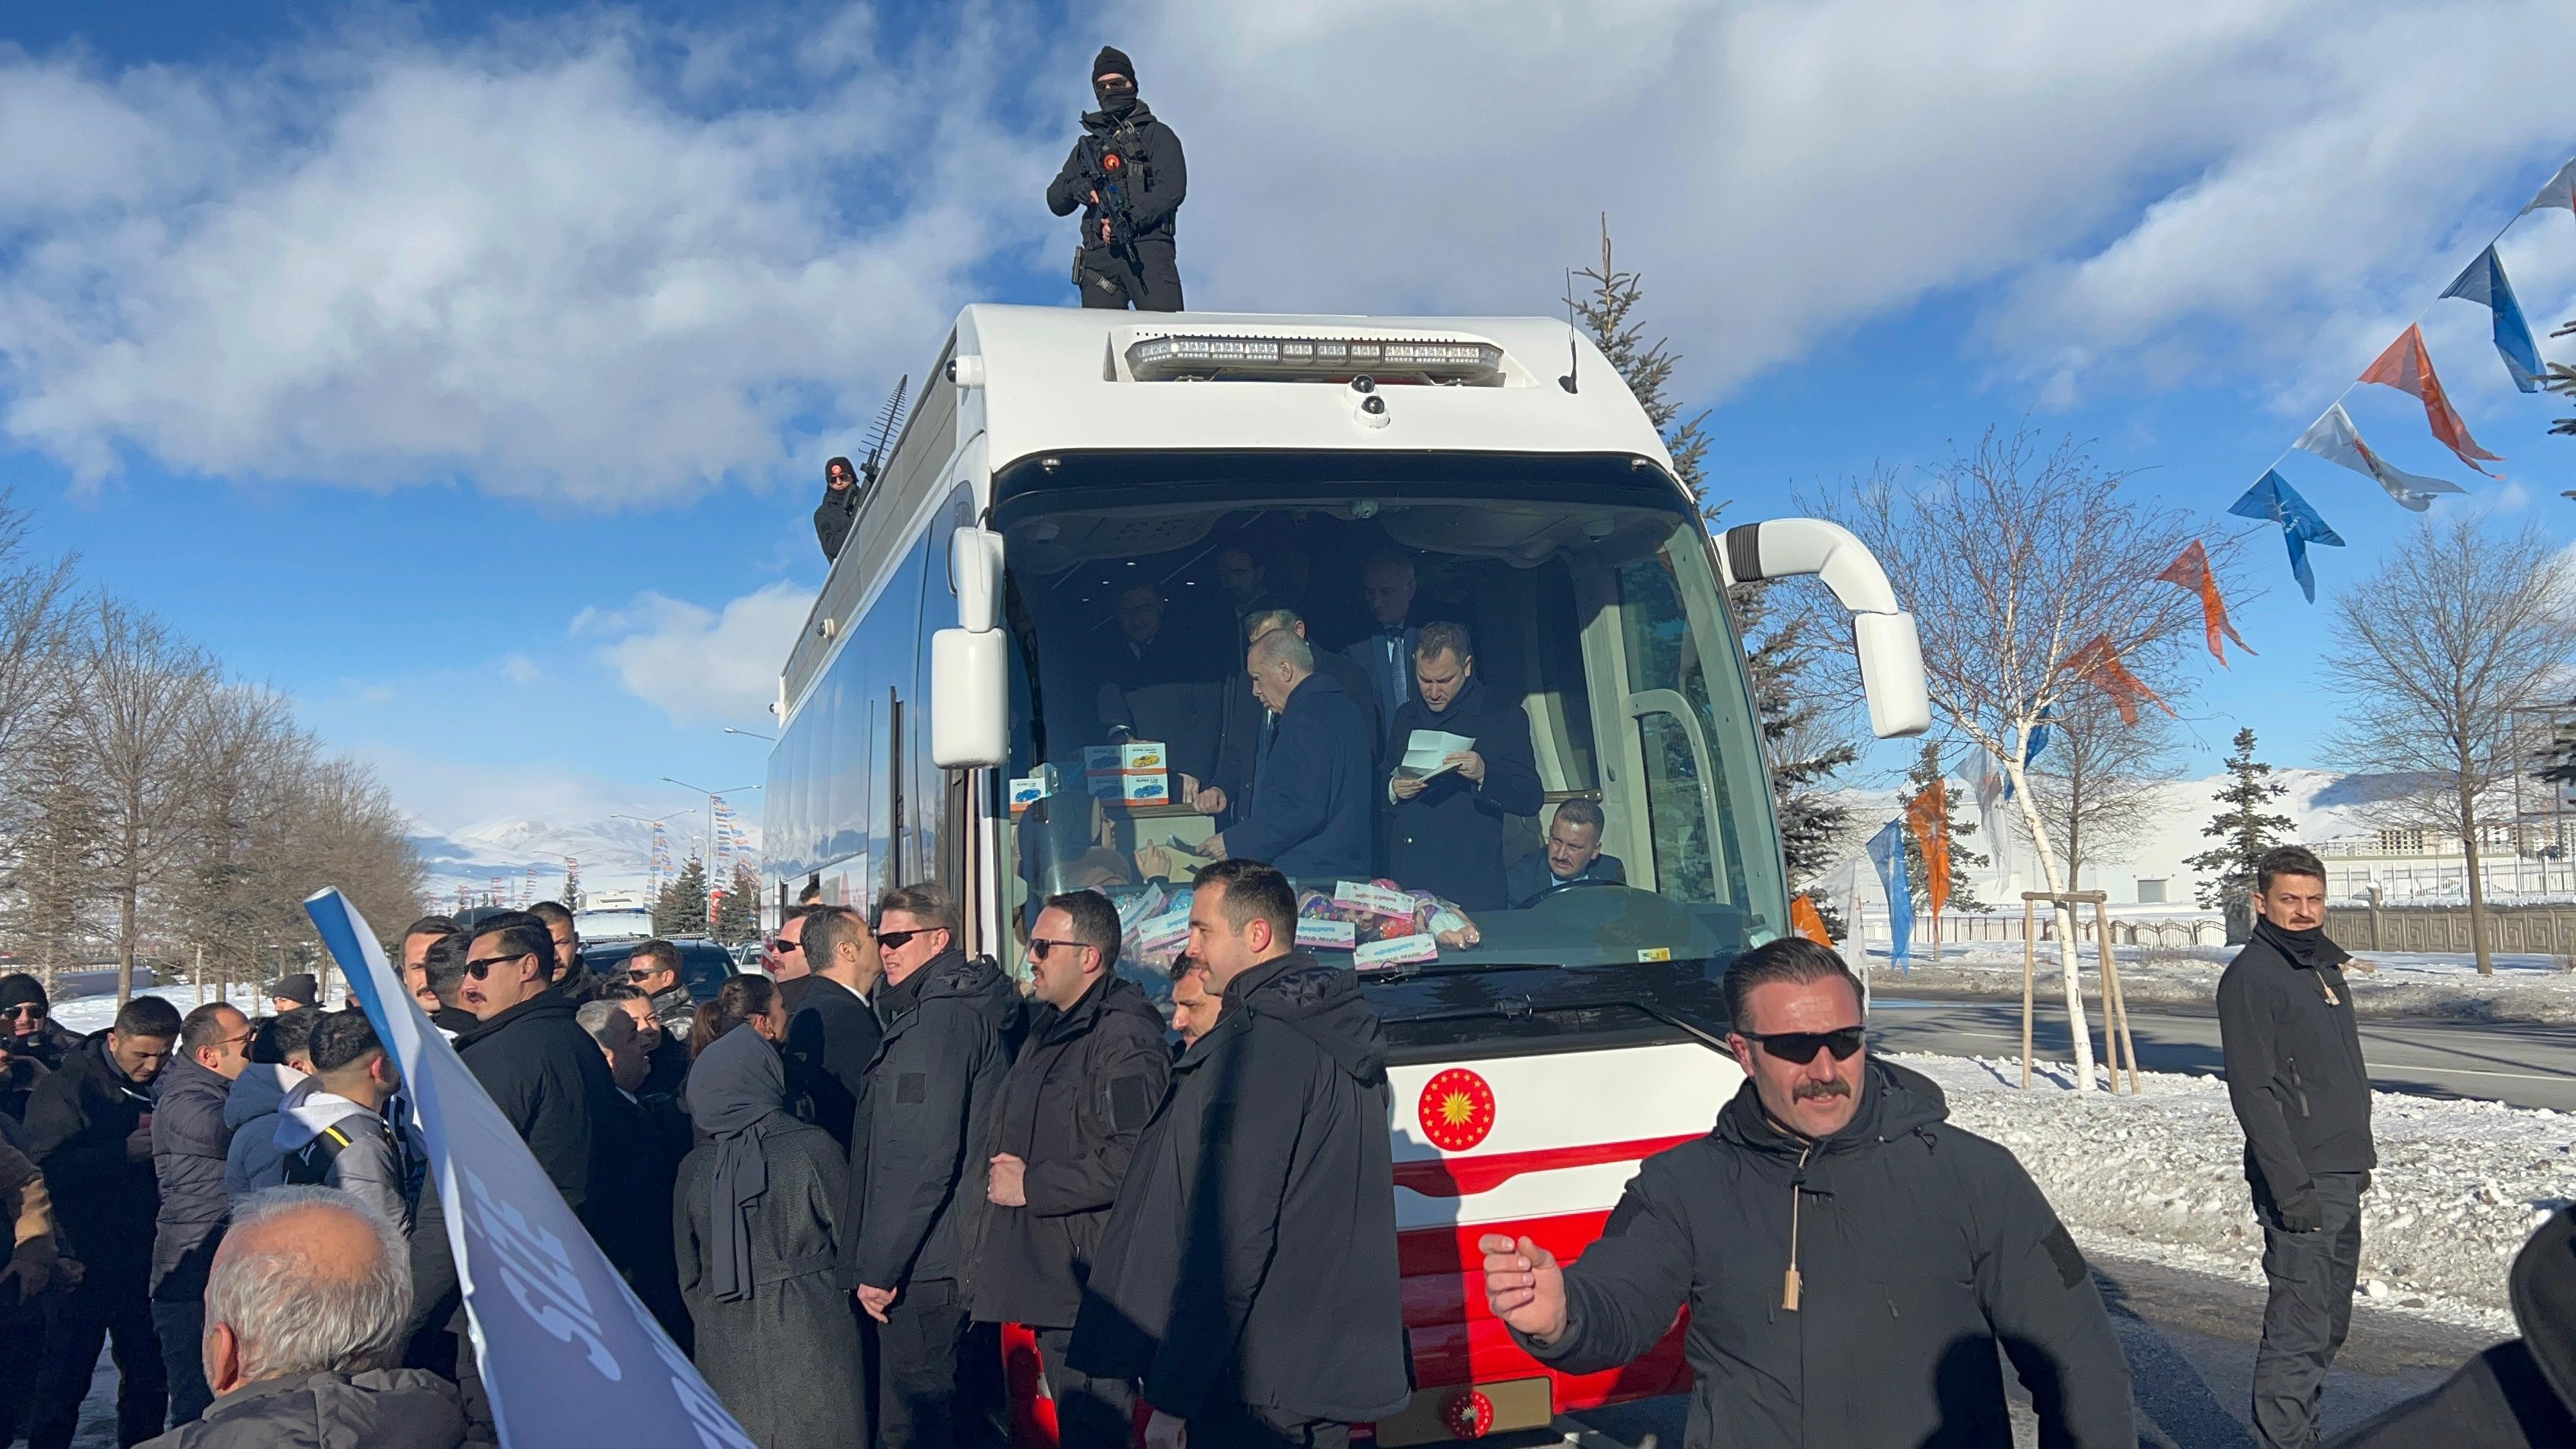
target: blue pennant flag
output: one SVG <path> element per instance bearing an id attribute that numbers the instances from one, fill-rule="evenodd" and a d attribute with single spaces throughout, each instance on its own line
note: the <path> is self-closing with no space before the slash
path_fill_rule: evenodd
<path id="1" fill-rule="evenodd" d="M 503 1446 L 611 1444 L 641 1449 L 757 1449 L 755 1445 L 620 1277 L 506 1118 L 416 1003 L 356 908 L 333 888 L 307 899 L 305 908 L 387 1050 L 396 1060 L 427 1150 L 482 1374 Z"/>
<path id="2" fill-rule="evenodd" d="M 2491 309 L 2493 342 L 2520 392 L 2533 393 L 2539 390 L 2543 367 L 2536 343 L 2492 244 L 2471 263 L 2441 296 L 2472 301 Z"/>
<path id="3" fill-rule="evenodd" d="M 1891 821 L 1867 842 L 1866 850 L 1880 877 L 1889 905 L 1891 945 L 1891 960 L 1910 976 L 1910 943 L 1913 915 L 1906 860 L 1904 827 L 1902 819 Z"/>
<path id="4" fill-rule="evenodd" d="M 2053 704 L 2042 706 L 2027 737 L 2022 759 L 2025 772 L 2047 746 L 2050 735 L 2049 721 L 2053 718 L 2054 708 Z M 2003 798 L 2008 801 L 2014 798 L 2015 792 L 2008 773 L 2003 781 Z"/>
<path id="5" fill-rule="evenodd" d="M 2310 604 L 2316 600 L 2315 580 L 2306 554 L 2309 542 L 2340 547 L 2345 543 L 2300 494 L 2272 469 L 2228 510 L 2233 515 L 2278 523 L 2283 530 L 2292 571 Z"/>

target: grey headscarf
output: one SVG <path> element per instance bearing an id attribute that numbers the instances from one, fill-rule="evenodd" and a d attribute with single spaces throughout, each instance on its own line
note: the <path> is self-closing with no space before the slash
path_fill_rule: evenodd
<path id="1" fill-rule="evenodd" d="M 718 1301 L 740 1301 L 751 1296 L 753 1284 L 752 1251 L 748 1218 L 768 1186 L 764 1154 L 764 1120 L 782 1110 L 785 1088 L 783 1065 L 774 1047 L 746 1022 L 711 1043 L 691 1066 L 686 1088 L 688 1110 L 697 1129 L 707 1134 L 715 1155 L 710 1180 L 709 1220 L 713 1231 L 709 1271 Z"/>

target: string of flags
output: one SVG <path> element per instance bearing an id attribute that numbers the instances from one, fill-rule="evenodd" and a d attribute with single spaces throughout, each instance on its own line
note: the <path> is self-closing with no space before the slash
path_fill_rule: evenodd
<path id="1" fill-rule="evenodd" d="M 2525 394 L 2538 392 L 2544 368 L 2535 339 L 2496 250 L 2496 242 L 2522 217 L 2553 208 L 2576 214 L 2576 160 L 2569 160 L 2436 298 L 2469 301 L 2490 310 L 2493 345 L 2516 389 Z M 2421 313 L 2344 391 L 2366 384 L 2389 386 L 2415 397 L 2423 406 L 2429 431 L 2466 466 L 2486 476 L 2497 476 L 2481 465 L 2504 461 L 2475 441 L 2441 383 L 2421 332 Z M 2371 478 L 2401 507 L 2423 513 L 2436 495 L 2467 491 L 2448 480 L 2398 469 L 2371 451 L 2338 398 L 2291 446 Z M 2229 510 L 2232 515 L 2273 522 L 2282 529 L 2291 571 L 2311 604 L 2317 593 L 2307 551 L 2309 544 L 2342 546 L 2343 541 L 2317 510 L 2280 475 L 2277 460 Z M 2210 645 L 2216 653 L 2218 634 L 2213 626 Z"/>
<path id="2" fill-rule="evenodd" d="M 2225 604 L 2202 542 L 2194 539 L 2157 578 L 2173 584 L 2198 598 L 2202 606 L 2208 648 L 2223 667 L 2229 667 L 2221 639 L 2233 641 L 2248 656 L 2255 653 L 2235 631 L 2228 619 Z"/>
<path id="3" fill-rule="evenodd" d="M 1879 876 L 1887 899 L 1890 921 L 1891 960 L 1906 974 L 1910 974 L 1910 946 L 1913 918 L 1902 822 L 1891 820 L 1867 842 L 1865 849 Z"/>

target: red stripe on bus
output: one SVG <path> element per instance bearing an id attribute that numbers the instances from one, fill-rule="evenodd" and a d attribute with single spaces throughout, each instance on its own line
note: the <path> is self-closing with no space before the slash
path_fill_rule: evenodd
<path id="1" fill-rule="evenodd" d="M 1695 1132 L 1676 1136 L 1618 1142 L 1590 1143 L 1520 1152 L 1480 1154 L 1399 1161 L 1394 1164 L 1394 1183 L 1424 1196 L 1459 1197 L 1485 1192 L 1517 1176 L 1530 1172 L 1638 1160 L 1705 1135 Z"/>

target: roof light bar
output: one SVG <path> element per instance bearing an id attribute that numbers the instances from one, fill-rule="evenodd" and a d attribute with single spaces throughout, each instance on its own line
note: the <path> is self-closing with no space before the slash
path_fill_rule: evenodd
<path id="1" fill-rule="evenodd" d="M 1474 386 L 1500 386 L 1504 379 L 1501 348 L 1488 343 L 1456 340 L 1167 335 L 1135 341 L 1125 352 L 1129 370 L 1140 381 L 1193 380 L 1338 381 L 1366 372 L 1383 382 L 1414 382 Z"/>

